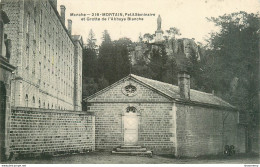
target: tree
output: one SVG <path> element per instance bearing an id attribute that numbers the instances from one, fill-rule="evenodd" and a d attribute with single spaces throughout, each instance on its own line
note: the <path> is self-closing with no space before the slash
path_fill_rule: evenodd
<path id="1" fill-rule="evenodd" d="M 111 42 L 111 38 L 107 30 L 104 30 L 102 38 L 103 41 L 101 42 L 104 43 L 102 42 L 106 43 L 110 43 Z"/>
<path id="2" fill-rule="evenodd" d="M 170 27 L 169 30 L 166 30 L 167 35 L 166 35 L 163 37 L 167 40 L 171 39 L 175 39 L 175 36 L 180 36 L 181 34 L 179 29 L 175 27 Z"/>
<path id="3" fill-rule="evenodd" d="M 110 36 L 106 30 L 105 30 L 103 34 L 103 41 L 100 47 L 99 54 L 99 71 L 98 73 L 102 76 L 111 84 L 122 78 L 130 73 L 130 64 L 128 48 L 132 43 L 131 39 L 126 38 L 122 38 L 116 41 L 111 41 Z"/>
<path id="4" fill-rule="evenodd" d="M 102 77 L 103 77 L 110 82 L 109 83 L 113 81 L 114 80 L 113 77 L 114 77 L 113 73 L 115 70 L 113 65 L 114 59 L 114 49 L 113 44 L 111 40 L 110 36 L 107 30 L 104 30 L 102 40 L 101 46 L 99 48 L 98 65 L 98 70 L 99 78 Z"/>
<path id="5" fill-rule="evenodd" d="M 151 60 L 150 58 L 150 63 L 148 65 L 152 72 L 152 79 L 158 80 L 159 81 L 163 81 L 163 78 L 167 70 L 166 63 L 167 65 L 167 60 L 168 60 L 166 52 L 165 47 L 164 45 L 160 45 L 158 46 L 153 46 L 150 54 Z"/>
<path id="6" fill-rule="evenodd" d="M 97 48 L 95 35 L 92 29 L 90 29 L 87 41 L 87 48 L 91 49 L 92 50 L 96 50 L 96 48 Z"/>
<path id="7" fill-rule="evenodd" d="M 96 81 L 98 76 L 97 73 L 97 61 L 96 46 L 97 48 L 95 36 L 92 30 L 90 30 L 88 39 L 87 40 L 87 48 L 84 48 L 83 51 L 83 57 L 82 76 L 82 86 L 83 88 L 82 93 L 82 97 L 83 99 L 93 94 L 97 91 L 98 91 L 98 86 Z M 83 102 L 82 106 L 85 111 L 87 108 L 87 104 Z"/>
<path id="8" fill-rule="evenodd" d="M 91 95 L 97 91 L 98 91 L 98 86 L 95 80 L 97 80 L 97 62 L 96 47 L 94 39 L 94 34 L 91 29 L 90 34 L 88 40 L 87 46 L 88 47 L 83 49 L 83 55 L 82 60 L 83 58 L 82 75 L 82 89 L 83 87 L 82 93 L 82 97 L 83 99 Z M 83 109 L 86 110 L 87 108 L 87 104 L 83 102 L 82 105 Z"/>
<path id="9" fill-rule="evenodd" d="M 154 36 L 154 35 L 149 33 L 145 33 L 143 36 L 143 39 L 145 39 L 145 41 L 149 43 L 153 40 Z"/>
<path id="10" fill-rule="evenodd" d="M 204 87 L 215 90 L 217 94 L 231 103 L 241 110 L 240 115 L 246 114 L 248 127 L 250 135 L 252 129 L 259 123 L 259 111 L 258 96 L 257 94 L 259 90 L 259 73 L 258 69 L 259 65 L 259 56 L 257 31 L 259 27 L 258 15 L 254 14 L 249 14 L 245 12 L 238 12 L 236 13 L 228 14 L 215 18 L 209 18 L 208 20 L 215 23 L 215 24 L 220 30 L 219 32 L 211 33 L 211 37 L 208 41 L 208 49 L 206 52 L 207 56 L 204 58 L 208 61 L 202 60 L 203 66 L 202 65 L 203 75 L 207 81 Z M 247 147 L 248 151 L 250 151 L 250 147 Z"/>

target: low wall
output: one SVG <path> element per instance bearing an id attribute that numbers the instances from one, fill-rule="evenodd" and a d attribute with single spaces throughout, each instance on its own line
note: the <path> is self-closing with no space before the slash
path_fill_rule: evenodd
<path id="1" fill-rule="evenodd" d="M 52 110 L 32 108 L 13 108 L 11 112 L 10 126 L 9 131 L 9 139 L 10 143 L 9 148 L 11 153 L 15 155 L 37 156 L 42 155 L 56 155 L 72 153 L 77 153 L 84 152 L 95 149 L 95 118 L 93 114 L 89 112 L 64 111 L 56 110 Z"/>

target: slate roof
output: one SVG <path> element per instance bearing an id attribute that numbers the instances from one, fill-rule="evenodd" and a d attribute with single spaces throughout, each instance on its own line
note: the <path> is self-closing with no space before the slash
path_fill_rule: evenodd
<path id="1" fill-rule="evenodd" d="M 130 77 L 134 78 L 150 86 L 168 96 L 174 99 L 178 99 L 180 98 L 178 86 L 162 82 L 146 78 L 142 77 L 132 74 L 130 74 Z M 218 97 L 213 95 L 213 94 L 203 92 L 192 89 L 190 89 L 190 100 L 194 102 L 216 105 L 221 106 L 233 108 L 235 109 L 235 107 Z"/>
<path id="2" fill-rule="evenodd" d="M 192 89 L 190 89 L 190 100 L 181 99 L 180 97 L 179 90 L 178 86 L 167 83 L 161 82 L 159 81 L 146 78 L 132 74 L 129 74 L 128 76 L 120 80 L 120 81 L 126 79 L 127 78 L 131 78 L 136 81 L 141 83 L 142 85 L 147 86 L 158 91 L 163 94 L 169 98 L 173 100 L 199 104 L 218 106 L 232 109 L 236 109 L 236 108 L 227 102 L 218 97 L 213 95 L 213 94 L 203 92 Z M 119 81 L 115 83 L 92 95 L 86 98 L 88 100 L 87 101 L 95 97 L 105 91 L 109 89 L 115 85 L 117 85 Z"/>

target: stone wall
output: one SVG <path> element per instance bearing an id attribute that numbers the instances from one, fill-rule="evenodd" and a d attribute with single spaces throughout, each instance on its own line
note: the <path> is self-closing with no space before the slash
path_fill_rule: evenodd
<path id="1" fill-rule="evenodd" d="M 7 128 L 9 125 L 9 116 L 11 112 L 11 83 L 11 71 L 4 69 L 2 66 L 3 61 L 1 59 L 0 62 L 1 65 L 0 70 L 0 161 L 4 159 L 5 159 L 5 155 L 8 150 L 9 141 L 6 140 L 7 134 L 6 126 Z M 1 55 L 0 58 L 2 58 Z"/>
<path id="2" fill-rule="evenodd" d="M 172 112 L 172 103 L 133 103 L 129 104 L 123 103 L 92 103 L 88 110 L 95 113 L 96 121 L 96 150 L 106 150 L 110 151 L 117 146 L 124 145 L 124 140 L 123 117 L 124 113 L 129 105 L 136 107 L 138 111 L 138 117 L 139 121 L 138 126 L 138 144 L 147 148 L 155 153 L 174 153 L 175 149 L 175 143 L 174 139 L 175 133 Z"/>
<path id="3" fill-rule="evenodd" d="M 252 140 L 252 152 L 256 153 L 260 153 L 260 143 L 259 139 L 260 135 L 259 137 L 260 133 L 260 129 L 259 126 L 254 126 L 252 129 L 252 138 L 251 136 Z"/>
<path id="4" fill-rule="evenodd" d="M 239 140 L 237 139 L 238 135 L 244 131 L 238 128 L 238 113 L 234 111 L 227 111 L 219 109 L 210 108 L 197 106 L 192 106 L 180 104 L 177 104 L 176 119 L 177 123 L 177 127 L 176 131 L 177 135 L 177 154 L 180 156 L 184 155 L 187 156 L 191 156 L 206 155 L 223 153 L 223 147 L 226 145 L 234 145 L 237 152 L 242 152 L 245 151 L 241 149 Z M 222 123 L 224 119 L 224 124 Z"/>
<path id="5" fill-rule="evenodd" d="M 13 108 L 11 114 L 11 121 L 9 129 L 10 152 L 16 155 L 21 156 L 31 156 L 52 155 L 56 155 L 72 153 L 78 153 L 96 149 L 95 148 L 95 117 L 91 113 L 87 112 L 64 111 L 54 110 L 49 110 L 30 108 Z"/>
<path id="6" fill-rule="evenodd" d="M 236 147 L 237 152 L 245 153 L 246 151 L 246 127 L 243 125 L 239 124 L 238 126 L 237 137 L 237 142 L 238 144 L 237 149 Z"/>
<path id="7" fill-rule="evenodd" d="M 175 152 L 175 130 L 174 117 L 172 113 L 172 103 L 146 103 L 148 104 L 143 104 L 139 105 L 141 117 L 140 115 L 139 139 L 139 143 L 144 146 L 151 150 L 156 154 L 174 154 Z"/>

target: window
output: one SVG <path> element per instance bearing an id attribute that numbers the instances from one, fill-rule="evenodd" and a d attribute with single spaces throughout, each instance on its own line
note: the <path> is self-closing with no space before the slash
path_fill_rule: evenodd
<path id="1" fill-rule="evenodd" d="M 41 103 L 40 98 L 38 102 L 39 108 L 41 108 Z"/>
<path id="2" fill-rule="evenodd" d="M 39 41 L 38 45 L 38 49 L 40 53 L 41 51 L 41 35 L 39 35 L 39 40 L 38 43 Z"/>
<path id="3" fill-rule="evenodd" d="M 136 91 L 136 87 L 130 84 L 131 85 L 127 85 L 125 88 L 125 90 L 128 94 L 132 94 Z"/>
<path id="4" fill-rule="evenodd" d="M 26 33 L 29 33 L 29 29 L 30 19 L 30 13 L 27 14 L 27 18 L 26 22 L 27 20 L 26 25 Z"/>
<path id="5" fill-rule="evenodd" d="M 134 107 L 127 107 L 126 112 L 128 113 L 132 113 L 130 112 L 135 113 L 136 113 L 137 109 Z"/>
<path id="6" fill-rule="evenodd" d="M 34 51 L 33 56 L 33 63 L 32 74 L 35 75 L 35 71 L 36 67 L 35 68 L 36 64 L 36 55 Z"/>
<path id="7" fill-rule="evenodd" d="M 40 26 L 39 27 L 39 34 L 43 33 L 42 32 L 42 10 L 40 11 L 39 22 Z"/>
<path id="8" fill-rule="evenodd" d="M 63 40 L 62 43 L 62 49 L 61 47 L 62 51 L 62 55 L 63 53 Z"/>
<path id="9" fill-rule="evenodd" d="M 36 20 L 34 20 L 33 29 L 34 27 L 33 32 L 34 30 L 33 35 L 34 39 L 36 39 Z"/>
<path id="10" fill-rule="evenodd" d="M 137 93 L 137 87 L 132 84 L 133 83 L 127 82 L 129 83 L 126 83 L 123 85 L 121 89 L 123 94 L 125 94 L 127 96 L 135 96 Z M 80 77 L 79 79 L 81 79 Z"/>
<path id="11" fill-rule="evenodd" d="M 35 106 L 35 99 L 34 95 L 32 100 L 33 106 Z"/>
<path id="12" fill-rule="evenodd" d="M 40 12 L 40 18 L 39 16 L 40 24 L 41 26 L 42 22 L 42 9 Z"/>
<path id="13" fill-rule="evenodd" d="M 28 94 L 26 94 L 25 99 L 25 106 L 28 107 Z"/>
<path id="14" fill-rule="evenodd" d="M 48 48 L 48 59 L 50 62 L 50 57 L 51 53 L 49 52 L 51 52 L 50 45 L 49 43 Z"/>
<path id="15" fill-rule="evenodd" d="M 30 57 L 29 48 L 27 45 L 26 50 L 26 54 L 25 67 L 27 69 L 29 69 L 29 61 Z"/>
<path id="16" fill-rule="evenodd" d="M 44 49 L 43 52 L 45 58 L 46 56 L 46 40 L 44 40 Z"/>
<path id="17" fill-rule="evenodd" d="M 41 62 L 39 62 L 39 70 L 38 79 L 41 80 L 41 73 L 42 69 L 41 71 L 42 66 L 41 68 Z"/>

